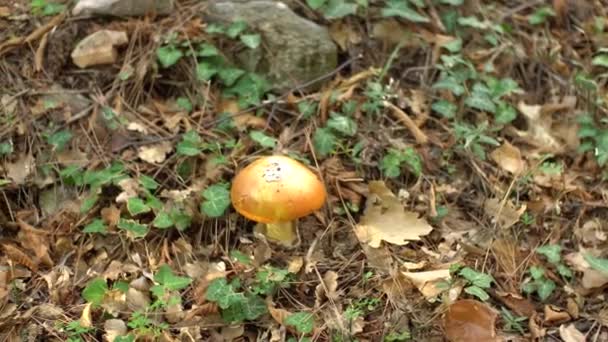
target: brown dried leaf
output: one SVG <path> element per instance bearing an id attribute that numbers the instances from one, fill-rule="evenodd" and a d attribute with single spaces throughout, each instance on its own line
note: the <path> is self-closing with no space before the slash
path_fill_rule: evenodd
<path id="1" fill-rule="evenodd" d="M 447 289 L 443 284 L 451 279 L 449 269 L 438 270 L 417 272 L 402 272 L 403 276 L 416 286 L 426 299 L 431 299 L 436 297 Z"/>
<path id="2" fill-rule="evenodd" d="M 493 151 L 490 156 L 502 169 L 507 171 L 515 175 L 519 174 L 523 172 L 525 168 L 525 164 L 522 159 L 520 150 L 516 147 L 512 145 L 506 140 L 501 146 Z"/>
<path id="3" fill-rule="evenodd" d="M 339 277 L 337 273 L 333 271 L 327 271 L 323 277 L 322 282 L 316 287 L 315 292 L 315 308 L 319 307 L 325 299 L 334 300 L 338 298 L 338 296 L 336 292 L 338 284 L 337 281 L 338 277 Z"/>
<path id="4" fill-rule="evenodd" d="M 398 245 L 405 245 L 409 243 L 409 240 L 420 240 L 422 236 L 429 234 L 433 228 L 424 220 L 419 218 L 417 213 L 405 211 L 403 206 L 395 195 L 388 189 L 383 181 L 373 181 L 369 183 L 369 194 L 367 199 L 365 212 L 355 230 L 357 237 L 361 242 L 369 245 L 370 247 L 377 248 L 381 246 L 382 241 Z"/>
<path id="5" fill-rule="evenodd" d="M 149 163 L 154 164 L 159 164 L 165 161 L 166 155 L 172 151 L 173 147 L 172 143 L 168 141 L 165 141 L 160 143 L 147 146 L 141 146 L 138 150 L 138 157 L 142 160 Z"/>
<path id="6" fill-rule="evenodd" d="M 100 213 L 101 217 L 105 223 L 111 227 L 115 227 L 118 223 L 120 219 L 120 211 L 116 206 L 112 205 L 109 205 L 111 206 L 101 209 Z"/>
<path id="7" fill-rule="evenodd" d="M 104 340 L 108 342 L 113 342 L 117 337 L 126 335 L 128 330 L 126 325 L 124 321 L 120 319 L 109 319 L 104 322 L 104 329 L 105 333 L 104 336 Z"/>
<path id="8" fill-rule="evenodd" d="M 495 324 L 498 315 L 494 310 L 484 303 L 474 300 L 467 299 L 457 301 L 449 306 L 444 318 L 444 325 L 446 337 L 453 342 L 464 342 L 468 341 L 485 342 L 498 342 L 499 340 L 496 333 Z"/>
<path id="9" fill-rule="evenodd" d="M 225 326 L 221 328 L 221 334 L 225 341 L 232 341 L 241 337 L 244 333 L 245 332 L 244 325 L 235 325 L 231 326 Z"/>
<path id="10" fill-rule="evenodd" d="M 552 129 L 553 121 L 549 115 L 543 115 L 541 105 L 528 105 L 522 101 L 520 101 L 517 107 L 526 119 L 528 124 L 528 131 L 523 132 L 517 131 L 519 136 L 525 138 L 527 143 L 531 144 L 537 147 L 540 151 L 548 153 L 558 153 L 563 151 L 563 146 L 553 134 Z"/>
<path id="11" fill-rule="evenodd" d="M 571 320 L 569 313 L 565 310 L 561 308 L 554 305 L 549 304 L 544 306 L 544 321 L 545 325 L 555 325 L 563 323 Z"/>
<path id="12" fill-rule="evenodd" d="M 526 210 L 526 206 L 524 203 L 520 208 L 516 208 L 514 204 L 508 200 L 503 202 L 498 198 L 492 198 L 484 201 L 484 210 L 486 214 L 491 218 L 493 222 L 497 223 L 500 228 L 504 229 L 508 229 L 519 221 L 521 216 Z"/>
<path id="13" fill-rule="evenodd" d="M 563 340 L 565 342 L 585 342 L 586 338 L 584 334 L 582 333 L 576 328 L 574 324 L 570 324 L 566 326 L 565 324 L 560 326 L 559 330 L 560 336 Z"/>
<path id="14" fill-rule="evenodd" d="M 22 246 L 34 252 L 36 258 L 46 266 L 53 266 L 53 261 L 49 254 L 49 246 L 48 244 L 50 241 L 46 232 L 37 229 L 21 220 L 18 220 L 18 224 L 20 228 L 20 231 L 18 235 Z"/>
<path id="15" fill-rule="evenodd" d="M 12 180 L 15 184 L 20 185 L 24 184 L 33 172 L 35 168 L 35 160 L 32 154 L 20 154 L 18 158 L 14 162 L 10 163 L 6 163 L 3 167 L 5 171 L 8 178 Z"/>
<path id="16" fill-rule="evenodd" d="M 535 312 L 535 306 L 526 298 L 524 298 L 516 294 L 497 292 L 498 298 L 510 309 L 520 316 L 531 317 Z"/>
<path id="17" fill-rule="evenodd" d="M 353 26 L 345 22 L 341 21 L 333 21 L 330 26 L 329 31 L 331 37 L 340 47 L 345 52 L 350 45 L 355 45 L 361 42 L 362 38 L 358 32 L 354 30 Z"/>
<path id="18" fill-rule="evenodd" d="M 2 246 L 5 253 L 7 257 L 11 260 L 16 263 L 24 266 L 34 272 L 37 272 L 38 266 L 27 254 L 17 247 L 11 244 L 3 244 Z"/>
<path id="19" fill-rule="evenodd" d="M 284 326 L 284 322 L 286 318 L 292 314 L 290 311 L 284 309 L 278 308 L 276 308 L 270 305 L 268 305 L 268 309 L 271 316 L 277 323 Z"/>
<path id="20" fill-rule="evenodd" d="M 298 256 L 291 258 L 288 263 L 288 267 L 287 268 L 289 272 L 295 274 L 299 272 L 303 266 L 304 265 L 304 261 L 303 257 L 299 256 Z"/>

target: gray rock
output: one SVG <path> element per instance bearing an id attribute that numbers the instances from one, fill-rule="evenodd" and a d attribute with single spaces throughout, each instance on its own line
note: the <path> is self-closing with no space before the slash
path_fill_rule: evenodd
<path id="1" fill-rule="evenodd" d="M 242 68 L 265 76 L 272 83 L 274 90 L 285 91 L 314 80 L 332 71 L 337 65 L 337 48 L 331 38 L 327 29 L 294 13 L 284 2 L 268 0 L 214 0 L 203 10 L 207 21 L 226 25 L 240 20 L 246 22 L 251 30 L 261 34 L 262 38 L 262 45 L 256 49 L 249 49 L 239 54 L 236 62 Z M 306 88 L 309 90 L 316 89 L 320 83 Z"/>
<path id="2" fill-rule="evenodd" d="M 174 0 L 79 0 L 72 12 L 75 15 L 84 14 L 118 16 L 140 16 L 152 13 L 163 15 L 170 14 L 174 8 Z"/>

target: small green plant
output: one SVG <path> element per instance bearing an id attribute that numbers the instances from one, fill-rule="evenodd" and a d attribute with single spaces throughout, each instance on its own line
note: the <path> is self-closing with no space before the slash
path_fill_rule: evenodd
<path id="1" fill-rule="evenodd" d="M 92 333 L 95 329 L 92 327 L 83 327 L 79 321 L 72 321 L 65 324 L 59 324 L 58 328 L 64 331 L 67 336 L 66 342 L 84 342 L 83 335 Z"/>
<path id="2" fill-rule="evenodd" d="M 0 157 L 2 156 L 6 156 L 12 154 L 14 151 L 14 147 L 12 141 L 7 141 L 9 142 L 4 142 L 0 143 Z"/>
<path id="3" fill-rule="evenodd" d="M 464 290 L 465 292 L 478 298 L 483 301 L 487 301 L 490 297 L 485 290 L 491 288 L 491 283 L 495 281 L 492 276 L 484 273 L 479 272 L 469 267 L 463 267 L 457 264 L 451 267 L 450 271 L 452 274 L 456 274 L 466 280 L 466 284 Z"/>
<path id="4" fill-rule="evenodd" d="M 365 298 L 356 301 L 349 305 L 344 312 L 345 318 L 349 321 L 353 321 L 360 317 L 364 316 L 376 309 L 376 307 L 380 304 L 380 300 L 377 298 Z"/>
<path id="5" fill-rule="evenodd" d="M 208 187 L 202 192 L 202 196 L 204 200 L 201 204 L 200 211 L 209 217 L 218 217 L 222 216 L 231 203 L 230 196 L 229 187 L 229 183 L 218 183 L 212 185 Z"/>
<path id="6" fill-rule="evenodd" d="M 331 112 L 325 127 L 318 128 L 313 135 L 313 144 L 316 152 L 319 156 L 324 157 L 333 153 L 335 153 L 341 143 L 341 139 L 345 139 L 354 137 L 358 129 L 357 123 L 349 116 Z"/>
<path id="7" fill-rule="evenodd" d="M 224 321 L 230 323 L 234 323 L 254 320 L 268 312 L 266 304 L 262 296 L 266 296 L 275 292 L 280 288 L 289 286 L 289 281 L 292 275 L 286 270 L 277 268 L 269 265 L 265 265 L 256 272 L 256 276 L 254 280 L 247 284 L 242 284 L 241 279 L 235 278 L 229 281 L 225 278 L 216 279 L 211 282 L 206 293 L 206 299 L 210 301 L 218 304 Z M 303 317 L 296 316 L 293 323 L 303 324 L 300 328 L 305 329 L 308 323 L 299 321 Z"/>
<path id="8" fill-rule="evenodd" d="M 544 6 L 537 8 L 528 18 L 528 22 L 532 25 L 539 25 L 544 23 L 547 22 L 550 17 L 554 17 L 555 15 L 555 11 L 549 6 Z"/>
<path id="9" fill-rule="evenodd" d="M 535 221 L 536 220 L 533 214 L 532 214 L 528 211 L 527 211 L 523 213 L 520 219 L 520 220 L 523 224 L 528 226 L 533 224 Z"/>
<path id="10" fill-rule="evenodd" d="M 32 14 L 42 16 L 49 16 L 58 14 L 66 10 L 66 5 L 60 3 L 50 2 L 46 0 L 31 0 L 30 5 Z"/>
<path id="11" fill-rule="evenodd" d="M 591 115 L 583 115 L 579 117 L 579 128 L 578 135 L 583 141 L 579 148 L 579 152 L 585 152 L 592 151 L 600 166 L 604 166 L 608 161 L 608 128 L 604 128 L 608 123 L 608 119 L 602 119 L 599 126 Z"/>
<path id="12" fill-rule="evenodd" d="M 306 0 L 306 2 L 311 9 L 320 11 L 326 19 L 337 19 L 345 17 L 349 15 L 355 15 L 360 6 L 367 7 L 367 1 L 361 0 Z"/>
<path id="13" fill-rule="evenodd" d="M 129 328 L 133 329 L 133 333 L 137 336 L 144 336 L 153 337 L 157 338 L 161 336 L 163 332 L 169 329 L 169 325 L 167 323 L 163 322 L 158 323 L 149 318 L 145 313 L 140 311 L 137 311 L 132 313 L 127 325 Z M 132 341 L 136 337 L 130 334 L 124 337 L 123 341 Z"/>
<path id="14" fill-rule="evenodd" d="M 501 310 L 501 313 L 504 324 L 504 331 L 516 331 L 523 335 L 526 333 L 521 323 L 527 321 L 527 317 L 523 316 L 516 316 L 507 309 L 503 307 Z"/>
<path id="15" fill-rule="evenodd" d="M 531 294 L 536 293 L 542 301 L 544 301 L 549 298 L 555 289 L 557 285 L 553 281 L 545 276 L 545 269 L 539 266 L 531 266 L 528 271 L 531 277 L 525 280 L 522 286 L 522 291 L 527 294 Z"/>
<path id="16" fill-rule="evenodd" d="M 569 278 L 573 278 L 573 273 L 566 265 L 562 263 L 561 257 L 561 253 L 562 249 L 560 245 L 545 245 L 536 249 L 536 252 L 546 257 L 549 262 L 554 266 L 555 266 L 558 272 L 562 277 Z"/>
<path id="17" fill-rule="evenodd" d="M 408 341 L 412 339 L 411 334 L 410 332 L 406 330 L 406 331 L 395 332 L 391 332 L 387 335 L 384 337 L 383 341 L 386 342 L 399 342 Z"/>
<path id="18" fill-rule="evenodd" d="M 291 314 L 285 318 L 284 323 L 285 325 L 294 327 L 299 333 L 304 334 L 308 334 L 312 332 L 314 328 L 314 318 L 312 314 L 304 312 L 299 312 Z"/>
<path id="19" fill-rule="evenodd" d="M 164 264 L 160 267 L 154 276 L 154 280 L 157 284 L 150 288 L 151 293 L 156 297 L 156 301 L 152 304 L 152 308 L 161 307 L 166 307 L 170 305 L 181 303 L 181 297 L 173 294 L 177 291 L 183 290 L 191 284 L 192 278 L 175 275 L 169 265 Z"/>
<path id="20" fill-rule="evenodd" d="M 466 150 L 470 150 L 473 154 L 482 160 L 486 160 L 486 154 L 484 145 L 496 146 L 500 146 L 499 142 L 488 134 L 487 132 L 489 128 L 487 122 L 483 122 L 475 127 L 461 122 L 454 122 L 454 131 L 456 136 L 461 143 L 460 147 Z"/>
<path id="21" fill-rule="evenodd" d="M 422 173 L 422 159 L 413 147 L 407 147 L 401 150 L 393 149 L 389 149 L 387 154 L 382 159 L 380 163 L 380 168 L 386 177 L 393 178 L 400 176 L 403 165 L 405 165 L 409 171 L 413 173 L 418 178 Z"/>

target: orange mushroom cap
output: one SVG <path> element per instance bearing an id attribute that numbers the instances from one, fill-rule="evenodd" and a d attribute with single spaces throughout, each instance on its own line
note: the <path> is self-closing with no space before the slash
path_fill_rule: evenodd
<path id="1" fill-rule="evenodd" d="M 291 158 L 283 156 L 270 156 L 258 159 L 240 171 L 233 180 L 231 191 L 231 200 L 234 207 L 239 213 L 251 220 L 262 223 L 271 223 L 291 221 L 309 214 L 322 207 L 326 198 L 325 186 L 313 172 L 303 164 Z"/>

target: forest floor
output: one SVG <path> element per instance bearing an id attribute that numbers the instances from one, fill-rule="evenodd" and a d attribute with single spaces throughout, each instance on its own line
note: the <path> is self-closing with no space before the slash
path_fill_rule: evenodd
<path id="1" fill-rule="evenodd" d="M 177 1 L 177 9 L 170 16 L 125 18 L 72 17 L 70 7 L 48 1 L 0 1 L 0 341 L 529 341 L 608 341 L 608 167 L 608 107 L 605 94 L 608 65 L 607 7 L 600 1 L 347 1 L 291 1 L 295 12 L 328 28 L 340 51 L 340 68 L 325 76 L 321 88 L 307 92 L 274 93 L 247 81 L 228 87 L 214 78 L 206 81 L 197 77 L 197 59 L 184 50 L 238 44 L 227 37 L 210 33 L 200 15 L 198 1 Z M 299 243 L 289 248 L 268 240 L 230 205 L 231 179 L 255 158 L 274 154 L 287 155 L 309 166 L 325 184 L 328 196 L 322 209 L 297 221 Z M 79 69 L 69 56 L 79 40 L 103 28 L 128 32 L 129 44 L 119 48 L 115 64 Z"/>

